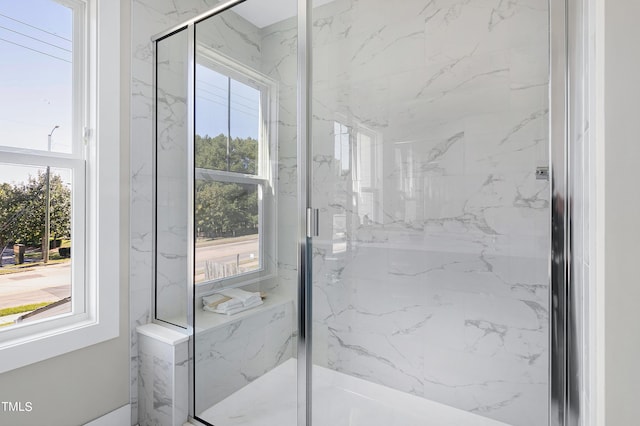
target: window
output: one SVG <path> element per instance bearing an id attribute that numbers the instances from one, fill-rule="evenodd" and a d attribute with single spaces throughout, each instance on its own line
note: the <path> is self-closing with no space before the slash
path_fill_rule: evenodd
<path id="1" fill-rule="evenodd" d="M 347 121 L 343 116 L 340 121 L 334 121 L 334 128 L 333 132 L 334 142 L 335 174 L 342 179 L 351 179 L 350 190 L 341 195 L 346 198 L 341 200 L 339 204 L 352 206 L 352 214 L 347 214 L 343 212 L 334 214 L 332 220 L 332 254 L 347 253 L 349 241 L 346 236 L 351 229 L 353 233 L 361 230 L 365 233 L 367 228 L 382 223 L 383 219 L 381 195 L 379 189 L 382 185 L 380 173 L 382 157 L 380 140 L 375 132 L 358 123 L 349 126 L 343 123 Z"/>
<path id="2" fill-rule="evenodd" d="M 118 274 L 118 257 L 112 250 L 118 239 L 112 231 L 118 226 L 119 208 L 112 198 L 118 194 L 119 160 L 119 118 L 113 112 L 119 101 L 119 78 L 98 79 L 97 61 L 119 67 L 119 36 L 100 37 L 91 22 L 110 23 L 112 28 L 118 25 L 119 6 L 102 2 L 75 0 L 30 0 L 0 3 L 0 185 L 0 372 L 45 359 L 116 336 L 118 332 Z M 112 286 L 98 284 L 109 280 Z M 99 267 L 103 262 L 110 267 Z"/>
<path id="3" fill-rule="evenodd" d="M 216 287 L 245 283 L 272 273 L 275 260 L 275 226 L 273 176 L 274 172 L 270 160 L 276 126 L 271 126 L 270 113 L 275 110 L 273 106 L 274 83 L 267 77 L 201 46 L 198 50 L 196 71 L 195 142 L 195 284 L 214 283 Z"/>
<path id="4" fill-rule="evenodd" d="M 4 95 L 0 101 L 0 155 L 3 160 L 0 166 L 0 244 L 2 251 L 0 262 L 0 287 L 5 289 L 0 307 L 0 339 L 7 339 L 10 334 L 20 334 L 19 329 L 35 322 L 84 312 L 84 250 L 85 232 L 84 209 L 85 155 L 82 139 L 82 112 L 85 108 L 80 99 L 83 91 L 82 40 L 84 31 L 82 27 L 83 5 L 79 3 L 62 3 L 49 0 L 34 2 L 4 2 L 0 8 L 0 56 L 5 63 L 0 69 L 0 87 Z"/>

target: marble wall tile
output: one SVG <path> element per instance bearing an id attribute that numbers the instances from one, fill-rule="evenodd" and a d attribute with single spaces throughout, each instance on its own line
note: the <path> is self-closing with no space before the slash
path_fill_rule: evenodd
<path id="1" fill-rule="evenodd" d="M 195 367 L 197 372 L 195 379 L 196 413 L 203 412 L 282 363 L 293 356 L 294 317 L 293 304 L 289 302 L 278 304 L 237 320 L 233 320 L 221 327 L 196 333 L 195 342 Z"/>
<path id="2" fill-rule="evenodd" d="M 174 396 L 175 400 L 174 409 L 174 418 L 176 422 L 182 421 L 189 416 L 189 378 L 189 349 L 187 343 L 176 346 L 174 354 L 174 372 L 176 379 L 174 387 Z"/>
<path id="3" fill-rule="evenodd" d="M 186 30 L 160 41 L 157 51 L 157 100 L 156 153 L 157 169 L 156 186 L 157 190 L 156 233 L 157 260 L 156 265 L 156 311 L 159 319 L 181 326 L 186 327 L 186 290 L 188 230 L 187 211 L 184 207 L 188 203 L 187 112 L 187 85 L 188 57 L 186 49 L 188 39 Z"/>
<path id="4" fill-rule="evenodd" d="M 329 368 L 519 426 L 543 424 L 547 414 L 549 184 L 535 179 L 535 168 L 548 163 L 548 13 L 545 1 L 456 0 L 408 1 L 398 4 L 376 0 L 344 0 L 314 8 L 313 167 L 313 204 L 321 210 L 320 237 L 314 241 L 314 361 Z M 360 149 L 364 137 L 373 140 L 366 152 Z M 341 123 L 344 135 L 336 134 L 336 123 Z"/>
<path id="5" fill-rule="evenodd" d="M 172 345 L 145 335 L 139 334 L 138 339 L 139 366 L 138 370 L 139 422 L 140 426 L 182 426 L 187 419 L 188 415 L 188 343 L 185 341 L 176 345 Z"/>

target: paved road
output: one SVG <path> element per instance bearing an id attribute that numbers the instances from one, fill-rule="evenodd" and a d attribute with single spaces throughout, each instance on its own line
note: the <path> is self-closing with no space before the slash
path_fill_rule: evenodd
<path id="1" fill-rule="evenodd" d="M 50 301 L 55 301 L 70 296 L 71 268 L 70 263 L 37 266 L 15 274 L 0 275 L 0 309 L 14 306 L 18 306 L 26 304 Z"/>
<path id="2" fill-rule="evenodd" d="M 258 245 L 258 236 L 257 238 L 245 241 L 233 242 L 203 247 L 198 247 L 196 250 L 196 268 L 203 267 L 205 260 L 212 260 L 217 262 L 224 263 L 235 261 L 238 254 L 240 254 L 240 260 L 249 259 L 251 253 L 257 257 L 259 252 Z"/>
<path id="3" fill-rule="evenodd" d="M 0 275 L 0 309 L 15 306 L 48 301 L 55 301 L 70 296 L 71 268 L 71 263 L 64 263 L 45 266 L 37 266 L 15 274 Z M 235 263 L 237 254 L 240 254 L 240 263 L 244 266 L 254 266 L 250 262 L 253 253 L 255 265 L 258 265 L 257 259 L 259 254 L 258 241 L 258 235 L 253 238 L 221 243 L 219 239 L 215 245 L 197 247 L 196 253 L 196 271 L 203 273 L 205 261 L 208 260 L 220 263 Z"/>
<path id="4" fill-rule="evenodd" d="M 196 262 L 195 267 L 197 273 L 203 271 L 205 266 L 205 261 L 212 261 L 223 264 L 230 263 L 235 263 L 238 253 L 240 256 L 240 263 L 244 265 L 251 260 L 252 253 L 256 262 L 259 254 L 259 248 L 258 235 L 253 238 L 241 241 L 236 241 L 225 243 L 219 243 L 209 246 L 201 246 L 196 248 Z"/>

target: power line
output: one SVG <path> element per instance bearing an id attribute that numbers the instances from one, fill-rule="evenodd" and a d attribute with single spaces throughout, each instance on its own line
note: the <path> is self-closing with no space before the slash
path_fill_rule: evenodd
<path id="1" fill-rule="evenodd" d="M 221 95 L 205 89 L 203 88 L 196 88 L 196 96 L 197 96 L 201 93 L 208 93 L 225 101 L 229 98 L 227 96 L 223 96 Z"/>
<path id="2" fill-rule="evenodd" d="M 234 95 L 232 92 L 231 97 L 232 106 L 240 106 L 245 108 L 253 112 L 257 111 L 257 107 L 256 103 L 247 105 L 248 104 L 243 103 L 238 100 L 233 99 Z M 196 97 L 202 97 L 201 93 L 206 93 L 219 98 L 223 101 L 227 101 L 228 97 L 224 97 L 218 94 L 202 88 L 198 88 L 196 91 Z M 226 102 L 222 105 L 226 107 Z"/>
<path id="3" fill-rule="evenodd" d="M 221 99 L 224 102 L 224 103 L 220 105 L 227 106 L 225 101 L 229 100 L 227 96 L 223 97 L 223 96 L 205 89 L 203 88 L 196 88 L 196 97 L 204 97 L 201 93 L 205 93 Z M 248 109 L 252 111 L 257 111 L 257 104 L 247 104 L 243 103 L 238 100 L 232 99 L 231 102 L 237 106 L 241 106 Z M 233 92 L 231 95 L 233 96 Z"/>
<path id="4" fill-rule="evenodd" d="M 201 79 L 197 79 L 197 83 L 201 83 L 201 84 L 209 86 L 215 89 L 220 90 L 224 92 L 226 98 L 227 89 L 209 82 Z M 242 98 L 251 102 L 254 103 L 258 100 L 257 99 L 248 97 L 237 93 L 237 91 L 232 91 L 232 96 L 236 96 Z M 228 78 L 233 82 L 235 82 L 244 86 L 247 86 L 229 77 Z M 255 89 L 254 90 L 259 93 L 259 91 Z"/>
<path id="5" fill-rule="evenodd" d="M 6 27 L 0 25 L 0 28 L 7 30 L 20 35 L 37 41 L 48 45 L 62 50 L 70 53 L 73 52 L 69 49 L 64 48 L 56 45 L 37 38 Z"/>
<path id="6" fill-rule="evenodd" d="M 62 61 L 69 63 L 73 63 L 70 61 L 53 55 L 22 45 L 5 39 L 0 37 L 0 41 L 2 41 L 33 51 L 50 57 Z"/>
<path id="7" fill-rule="evenodd" d="M 236 107 L 237 108 L 231 108 L 230 111 L 235 112 L 241 113 L 251 117 L 258 118 L 258 117 L 259 116 L 254 113 L 256 111 L 247 111 Z M 227 104 L 223 104 L 216 100 L 203 96 L 199 96 L 197 99 L 210 102 L 227 108 Z"/>
<path id="8" fill-rule="evenodd" d="M 43 32 L 59 38 L 65 40 L 69 42 L 72 42 L 72 40 L 61 36 L 52 32 L 48 31 L 36 26 L 27 23 L 11 17 L 0 13 L 0 16 L 4 17 L 27 26 Z"/>
<path id="9" fill-rule="evenodd" d="M 227 90 L 227 88 L 225 87 L 218 86 L 214 84 L 204 80 L 199 79 L 195 82 L 208 86 L 209 86 L 212 88 L 222 91 L 226 94 Z"/>

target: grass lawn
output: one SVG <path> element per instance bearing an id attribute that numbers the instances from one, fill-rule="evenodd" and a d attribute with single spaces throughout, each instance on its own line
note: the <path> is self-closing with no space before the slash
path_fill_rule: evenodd
<path id="1" fill-rule="evenodd" d="M 26 312 L 32 311 L 41 307 L 48 305 L 53 302 L 39 302 L 41 303 L 30 304 L 8 308 L 0 309 L 0 317 L 10 315 Z"/>
<path id="2" fill-rule="evenodd" d="M 3 318 L 1 317 L 12 315 L 33 311 L 41 307 L 49 305 L 54 302 L 42 302 L 40 303 L 30 304 L 1 309 L 0 310 L 0 327 L 4 327 L 9 326 L 15 323 L 12 321 L 3 323 Z"/>

